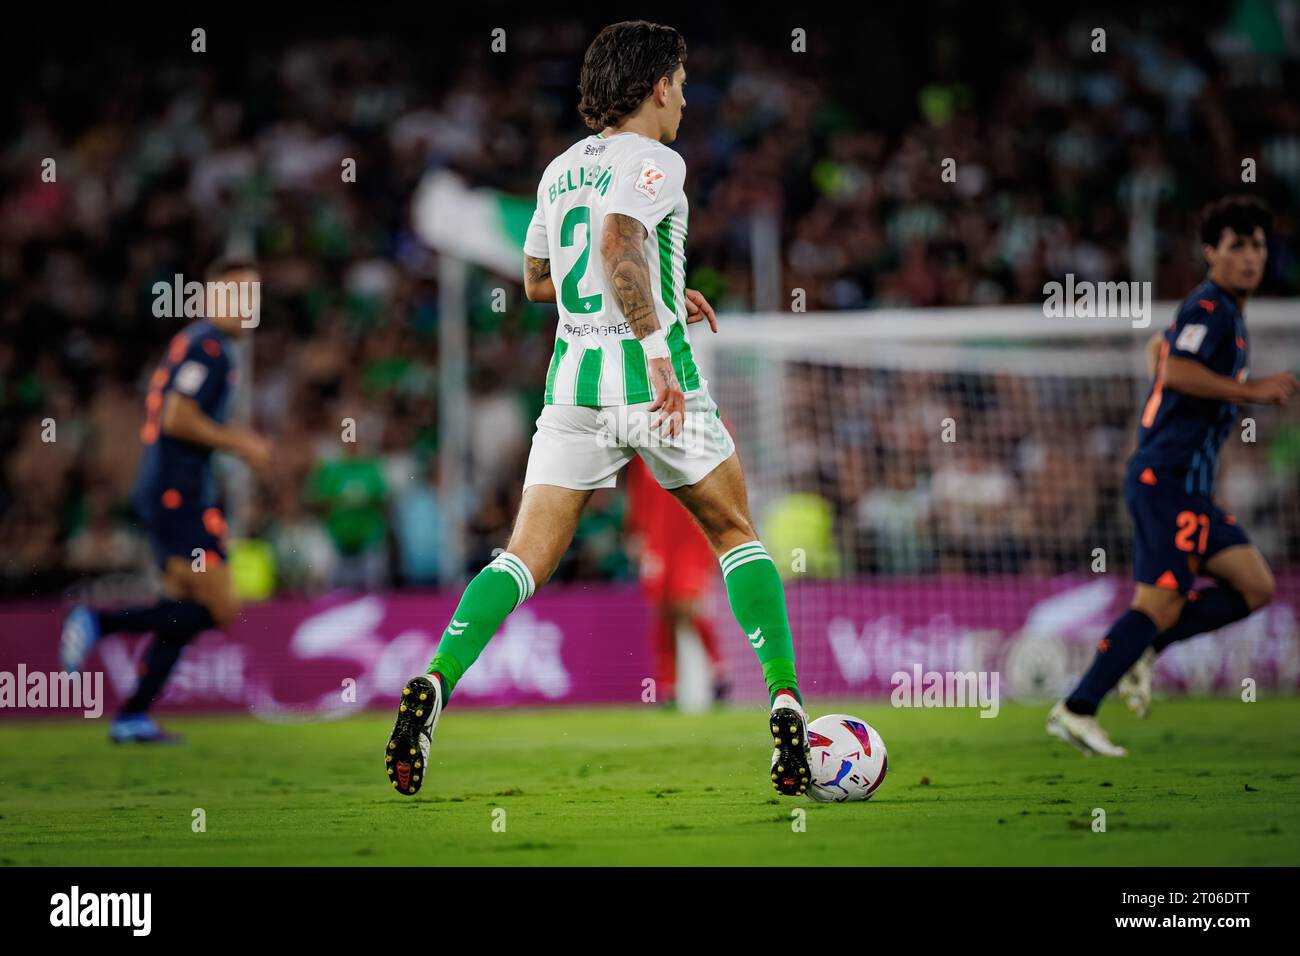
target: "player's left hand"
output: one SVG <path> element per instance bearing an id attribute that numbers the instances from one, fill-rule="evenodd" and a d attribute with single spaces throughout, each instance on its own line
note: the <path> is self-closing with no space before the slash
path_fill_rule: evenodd
<path id="1" fill-rule="evenodd" d="M 707 319 L 713 333 L 717 333 L 718 327 L 715 312 L 704 296 L 696 290 L 690 289 L 685 289 L 686 306 L 687 314 L 686 320 L 689 325 Z"/>
<path id="2" fill-rule="evenodd" d="M 655 401 L 649 406 L 649 412 L 659 412 L 650 423 L 650 427 L 663 437 L 673 438 L 683 430 L 685 407 L 685 397 L 669 357 L 647 359 L 647 365 Z"/>

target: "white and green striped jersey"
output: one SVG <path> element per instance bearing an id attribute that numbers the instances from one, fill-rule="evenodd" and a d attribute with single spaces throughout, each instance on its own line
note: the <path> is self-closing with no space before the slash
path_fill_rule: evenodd
<path id="1" fill-rule="evenodd" d="M 684 191 L 685 163 L 675 151 L 642 135 L 628 132 L 609 136 L 593 135 L 576 143 L 549 164 L 538 187 L 537 202 L 524 245 L 525 255 L 550 260 L 559 313 L 555 347 L 545 383 L 545 403 L 593 406 L 635 404 L 653 399 L 644 353 L 607 282 L 599 255 L 605 217 L 616 212 L 640 220 L 647 232 L 645 249 L 656 308 L 682 389 L 688 393 L 704 386 L 693 356 L 685 322 L 684 291 L 688 204 Z"/>

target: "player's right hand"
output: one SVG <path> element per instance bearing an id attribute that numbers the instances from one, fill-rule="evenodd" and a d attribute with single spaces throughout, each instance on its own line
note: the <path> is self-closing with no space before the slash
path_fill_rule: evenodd
<path id="1" fill-rule="evenodd" d="M 240 451 L 240 457 L 255 470 L 262 471 L 270 467 L 272 455 L 272 444 L 261 436 L 252 432 L 247 432 Z"/>
<path id="2" fill-rule="evenodd" d="M 1260 404 L 1273 404 L 1280 405 L 1286 403 L 1289 399 L 1300 387 L 1300 382 L 1291 372 L 1279 372 L 1254 382 L 1249 383 L 1250 401 Z"/>
<path id="3" fill-rule="evenodd" d="M 648 359 L 648 368 L 654 394 L 654 401 L 649 410 L 660 413 L 650 422 L 650 427 L 666 437 L 672 438 L 681 432 L 684 426 L 685 397 L 674 371 L 670 357 Z"/>

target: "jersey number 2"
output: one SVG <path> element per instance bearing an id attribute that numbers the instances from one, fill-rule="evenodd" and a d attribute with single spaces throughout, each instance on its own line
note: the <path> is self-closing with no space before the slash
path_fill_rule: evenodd
<path id="1" fill-rule="evenodd" d="M 585 274 L 589 263 L 591 246 L 590 206 L 575 206 L 567 212 L 561 224 L 561 247 L 575 246 L 575 229 L 580 224 L 584 226 L 585 240 L 582 250 L 574 264 L 566 274 L 561 284 L 561 302 L 567 312 L 578 315 L 599 313 L 603 307 L 603 298 L 600 293 L 584 296 L 579 293 L 579 283 Z"/>

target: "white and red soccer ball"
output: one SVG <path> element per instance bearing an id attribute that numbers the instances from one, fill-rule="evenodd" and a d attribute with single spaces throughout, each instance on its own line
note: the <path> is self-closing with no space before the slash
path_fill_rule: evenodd
<path id="1" fill-rule="evenodd" d="M 859 718 L 843 714 L 832 714 L 817 718 L 808 725 L 812 780 L 809 796 L 819 802 L 843 802 L 868 800 L 884 781 L 887 770 L 887 754 L 883 741 L 875 729 Z"/>

